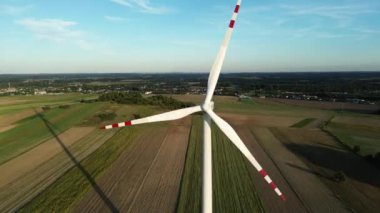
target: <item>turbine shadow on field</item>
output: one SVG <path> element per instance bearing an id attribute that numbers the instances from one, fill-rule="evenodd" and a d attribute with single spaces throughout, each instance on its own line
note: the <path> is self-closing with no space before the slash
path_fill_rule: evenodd
<path id="1" fill-rule="evenodd" d="M 337 172 L 341 171 L 348 177 L 356 180 L 360 182 L 366 183 L 376 187 L 380 188 L 380 171 L 372 165 L 368 163 L 365 159 L 343 149 L 339 150 L 326 147 L 319 146 L 295 144 L 293 143 L 291 144 L 285 144 L 286 147 L 293 152 L 301 156 L 310 162 L 316 165 L 330 170 L 333 172 Z M 319 176 L 322 174 L 312 171 L 307 171 Z M 323 177 L 333 180 L 331 177 Z M 305 171 L 306 170 L 302 168 L 301 170 Z M 333 176 L 336 173 L 332 173 Z M 293 167 L 293 165 L 288 165 Z"/>
<path id="2" fill-rule="evenodd" d="M 324 175 L 318 172 L 314 171 L 310 169 L 304 168 L 301 167 L 290 163 L 285 163 L 289 166 L 305 172 L 308 173 L 315 175 L 321 178 L 323 178 L 328 180 L 332 180 L 334 179 L 326 175 Z"/>
<path id="3" fill-rule="evenodd" d="M 54 137 L 59 144 L 67 155 L 75 165 L 81 172 L 86 179 L 88 180 L 92 187 L 111 211 L 114 212 L 119 212 L 119 211 L 116 207 L 103 191 L 96 182 L 90 174 L 80 163 L 70 151 L 67 146 L 66 146 L 55 132 L 54 129 L 54 124 L 53 124 L 45 118 L 43 114 L 36 111 L 35 110 L 36 115 L 42 120 L 47 128 Z"/>

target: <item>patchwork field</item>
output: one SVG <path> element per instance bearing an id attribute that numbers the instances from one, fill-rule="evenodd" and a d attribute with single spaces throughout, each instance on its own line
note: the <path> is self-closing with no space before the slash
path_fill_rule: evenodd
<path id="1" fill-rule="evenodd" d="M 137 116 L 142 117 L 165 111 L 159 107 L 136 105 L 121 105 L 102 102 L 81 104 L 79 100 L 94 97 L 72 94 L 61 96 L 10 97 L 0 99 L 0 209 L 4 212 L 43 212 L 103 212 L 107 211 L 134 212 L 199 212 L 201 208 L 201 173 L 202 131 L 201 114 L 176 121 L 143 125 L 107 131 L 96 128 L 102 124 L 124 121 Z M 261 99 L 239 101 L 236 97 L 215 96 L 216 112 L 234 127 L 249 149 L 286 196 L 286 202 L 281 201 L 257 172 L 217 127 L 213 125 L 213 192 L 214 208 L 216 212 L 375 212 L 380 208 L 380 170 L 364 157 L 380 153 L 380 116 L 373 114 L 336 110 L 336 106 L 320 106 L 302 102 L 292 103 Z M 173 95 L 176 99 L 200 103 L 205 96 Z M 101 120 L 97 115 L 102 112 L 112 112 L 116 114 L 114 120 Z M 50 105 L 50 110 L 41 110 L 46 105 Z M 351 106 L 355 109 L 361 106 Z"/>

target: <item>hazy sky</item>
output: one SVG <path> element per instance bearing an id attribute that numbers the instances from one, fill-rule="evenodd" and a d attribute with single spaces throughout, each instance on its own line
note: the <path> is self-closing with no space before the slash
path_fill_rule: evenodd
<path id="1" fill-rule="evenodd" d="M 213 61 L 228 25 L 235 4 L 235 0 L 184 0 L 178 1 L 148 0 L 0 0 L 0 73 L 114 72 L 208 72 Z M 243 0 L 240 12 L 227 56 L 223 72 L 276 71 L 311 71 L 380 70 L 380 0 L 375 0 Z"/>

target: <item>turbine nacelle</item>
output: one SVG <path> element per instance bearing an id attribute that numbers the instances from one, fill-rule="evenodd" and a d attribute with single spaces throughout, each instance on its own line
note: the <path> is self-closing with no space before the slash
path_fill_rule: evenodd
<path id="1" fill-rule="evenodd" d="M 206 103 L 206 102 L 201 105 L 201 107 L 202 111 L 206 112 L 209 111 L 213 111 L 214 109 L 214 102 L 213 101 Z"/>

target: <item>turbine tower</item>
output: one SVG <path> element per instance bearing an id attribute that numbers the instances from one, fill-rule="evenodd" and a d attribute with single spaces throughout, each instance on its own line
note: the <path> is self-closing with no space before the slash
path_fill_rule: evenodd
<path id="1" fill-rule="evenodd" d="M 238 13 L 240 8 L 241 0 L 238 0 L 236 5 L 225 36 L 216 58 L 209 74 L 207 92 L 206 97 L 203 104 L 196 106 L 172 111 L 148 117 L 109 125 L 101 127 L 101 129 L 109 129 L 147 123 L 166 121 L 174 120 L 182 118 L 194 113 L 202 111 L 203 113 L 203 157 L 202 180 L 202 212 L 207 213 L 212 212 L 212 149 L 211 126 L 212 120 L 230 140 L 241 152 L 261 175 L 270 186 L 281 199 L 285 201 L 285 197 L 247 148 L 233 128 L 224 120 L 216 114 L 214 112 L 214 102 L 211 101 L 215 90 L 231 36 Z"/>

